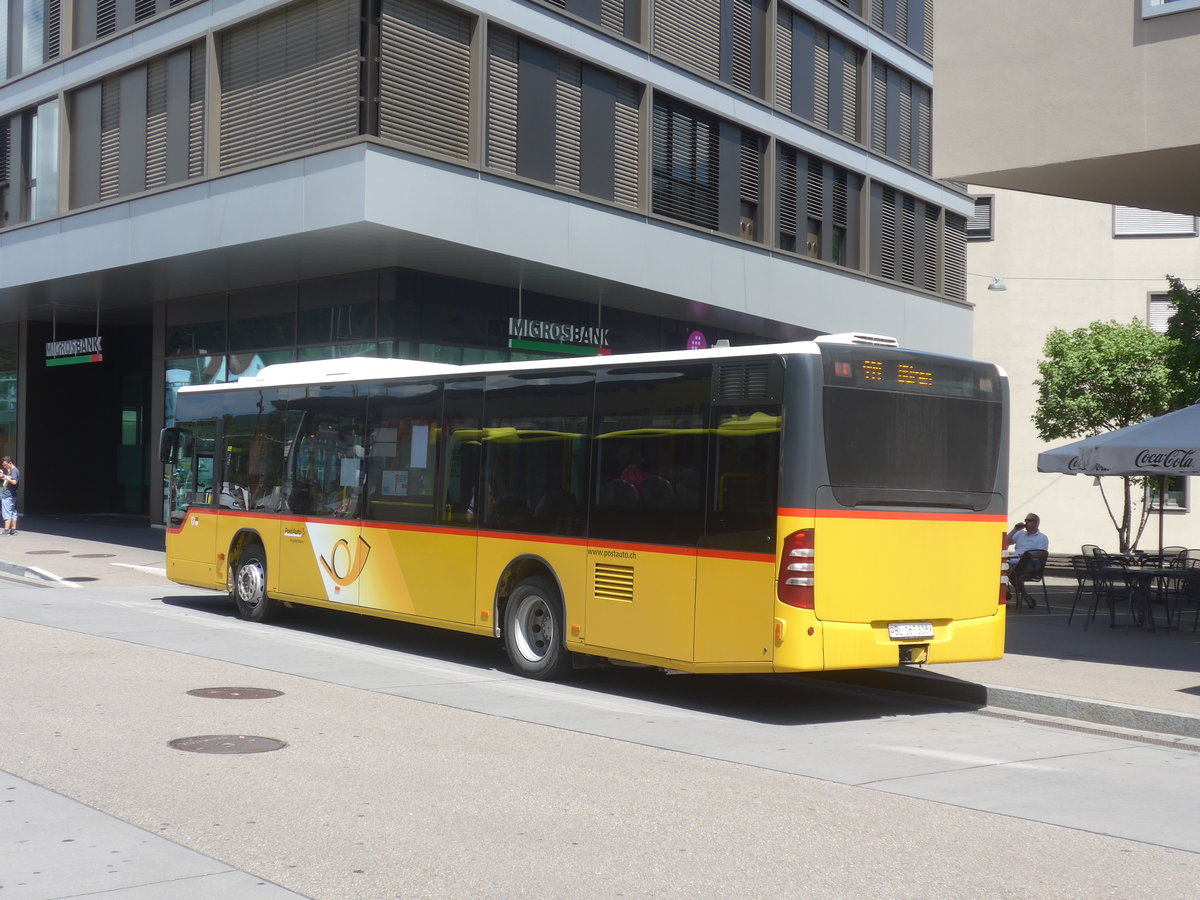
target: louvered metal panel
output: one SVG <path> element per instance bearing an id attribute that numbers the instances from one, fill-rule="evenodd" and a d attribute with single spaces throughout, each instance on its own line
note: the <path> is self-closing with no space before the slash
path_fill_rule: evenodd
<path id="1" fill-rule="evenodd" d="M 913 86 L 911 80 L 902 77 L 899 94 L 899 143 L 900 161 L 912 166 L 913 104 L 912 92 Z"/>
<path id="2" fill-rule="evenodd" d="M 45 18 L 45 35 L 46 59 L 59 58 L 61 51 L 62 5 L 60 0 L 45 0 L 44 10 Z"/>
<path id="3" fill-rule="evenodd" d="M 777 157 L 778 158 L 777 177 L 779 182 L 778 195 L 778 230 L 794 238 L 797 232 L 797 217 L 798 213 L 797 194 L 797 152 L 789 147 L 780 147 Z"/>
<path id="4" fill-rule="evenodd" d="M 624 35 L 625 27 L 625 0 L 601 0 L 600 25 L 604 28 L 619 35 Z"/>
<path id="5" fill-rule="evenodd" d="M 155 15 L 156 9 L 156 0 L 135 0 L 134 5 L 134 22 L 142 21 Z"/>
<path id="6" fill-rule="evenodd" d="M 777 392 L 777 387 L 772 376 L 774 368 L 769 360 L 765 358 L 743 363 L 716 365 L 715 390 L 714 402 L 743 403 L 765 401 L 775 399 Z"/>
<path id="7" fill-rule="evenodd" d="M 923 274 L 922 288 L 930 292 L 937 292 L 939 283 L 938 248 L 939 209 L 929 204 L 925 204 L 924 210 L 923 233 L 924 256 L 921 262 Z"/>
<path id="8" fill-rule="evenodd" d="M 318 0 L 298 5 L 240 26 L 221 36 L 222 77 L 220 153 L 223 168 L 298 151 L 358 134 L 359 72 L 359 5 L 345 0 Z"/>
<path id="9" fill-rule="evenodd" d="M 205 101 L 206 55 L 204 43 L 196 43 L 191 46 L 188 124 L 188 178 L 202 177 L 204 173 L 205 147 L 204 135 L 205 119 Z"/>
<path id="10" fill-rule="evenodd" d="M 1149 210 L 1125 206 L 1113 206 L 1114 236 L 1160 235 L 1197 235 L 1196 217 L 1184 214 Z"/>
<path id="11" fill-rule="evenodd" d="M 630 82 L 619 80 L 616 93 L 614 149 L 614 199 L 616 203 L 638 209 L 640 205 L 639 173 L 640 155 L 640 87 Z"/>
<path id="12" fill-rule="evenodd" d="M 974 239 L 987 239 L 992 237 L 992 228 L 993 198 L 989 196 L 975 198 L 973 216 L 966 222 L 967 236 Z"/>
<path id="13" fill-rule="evenodd" d="M 731 69 L 733 86 L 747 92 L 752 91 L 753 51 L 752 33 L 753 25 L 753 0 L 728 0 L 732 5 L 732 38 Z"/>
<path id="14" fill-rule="evenodd" d="M 815 157 L 807 156 L 806 183 L 806 195 L 807 213 L 809 218 L 821 219 L 824 205 L 824 163 Z"/>
<path id="15" fill-rule="evenodd" d="M 558 60 L 555 106 L 555 185 L 575 191 L 580 190 L 582 98 L 581 66 L 578 60 L 560 53 Z"/>
<path id="16" fill-rule="evenodd" d="M 166 57 L 160 57 L 150 61 L 147 65 L 146 167 L 145 182 L 147 189 L 167 183 L 167 64 Z"/>
<path id="17" fill-rule="evenodd" d="M 943 279 L 942 292 L 948 297 L 960 300 L 965 300 L 966 256 L 966 237 L 965 218 L 948 213 L 944 216 L 943 237 Z"/>
<path id="18" fill-rule="evenodd" d="M 908 0 L 894 0 L 896 8 L 896 31 L 894 35 L 901 43 L 907 44 L 908 40 L 908 22 L 909 14 L 908 7 L 909 5 Z"/>
<path id="19" fill-rule="evenodd" d="M 855 47 L 847 45 L 843 63 L 843 120 L 842 135 L 852 140 L 860 140 L 859 108 L 859 72 L 861 64 L 861 52 Z"/>
<path id="20" fill-rule="evenodd" d="M 761 146 L 762 140 L 758 134 L 744 128 L 741 135 L 739 181 L 740 200 L 757 205 L 761 200 L 762 170 Z"/>
<path id="21" fill-rule="evenodd" d="M 916 126 L 918 137 L 917 145 L 918 151 L 917 159 L 913 160 L 913 166 L 926 175 L 931 173 L 932 136 L 932 116 L 930 92 L 925 87 L 918 87 L 915 98 L 916 114 Z"/>
<path id="22" fill-rule="evenodd" d="M 518 39 L 514 34 L 494 28 L 489 31 L 488 94 L 486 104 L 487 138 L 487 165 L 508 172 L 516 172 L 517 161 L 518 61 Z"/>
<path id="23" fill-rule="evenodd" d="M 11 156 L 11 141 L 10 118 L 2 118 L 0 122 L 0 186 L 7 185 L 10 178 Z"/>
<path id="24" fill-rule="evenodd" d="M 414 0 L 384 0 L 381 15 L 380 104 L 380 137 L 420 147 L 459 158 L 469 156 L 472 17 L 441 5 Z"/>
<path id="25" fill-rule="evenodd" d="M 888 95 L 887 68 L 878 62 L 873 66 L 872 75 L 871 104 L 871 126 L 870 145 L 873 150 L 880 153 L 886 153 L 887 147 L 887 108 Z"/>
<path id="26" fill-rule="evenodd" d="M 935 0 L 925 0 L 924 40 L 923 55 L 929 59 L 933 59 L 934 47 L 934 6 Z"/>
<path id="27" fill-rule="evenodd" d="M 884 30 L 884 6 L 885 0 L 864 0 L 864 2 L 870 4 L 870 21 L 873 26 L 881 30 Z"/>
<path id="28" fill-rule="evenodd" d="M 914 198 L 903 194 L 901 203 L 900 242 L 900 272 L 897 278 L 904 284 L 915 285 L 916 251 L 916 239 L 917 219 Z"/>
<path id="29" fill-rule="evenodd" d="M 715 79 L 720 79 L 721 19 L 721 0 L 657 0 L 653 5 L 653 50 L 690 66 Z"/>
<path id="30" fill-rule="evenodd" d="M 828 32 L 822 29 L 817 29 L 814 51 L 814 122 L 822 127 L 829 127 L 830 99 L 830 63 L 829 36 Z"/>
<path id="31" fill-rule="evenodd" d="M 117 4 L 116 0 L 98 0 L 96 7 L 96 37 L 101 38 L 114 33 L 116 26 Z"/>
<path id="32" fill-rule="evenodd" d="M 880 245 L 878 249 L 880 265 L 880 273 L 882 277 L 894 280 L 896 276 L 897 216 L 896 192 L 891 188 L 883 187 L 881 193 L 880 240 Z"/>
<path id="33" fill-rule="evenodd" d="M 634 571 L 632 567 L 610 565 L 596 563 L 594 570 L 593 585 L 595 597 L 599 599 L 628 602 L 632 602 L 634 598 Z"/>
<path id="34" fill-rule="evenodd" d="M 775 106 L 791 111 L 793 96 L 793 36 L 792 27 L 793 15 L 790 9 L 781 5 L 779 9 L 776 32 L 775 73 Z"/>
<path id="35" fill-rule="evenodd" d="M 848 171 L 839 167 L 833 167 L 832 190 L 832 224 L 836 227 L 846 228 L 848 224 Z"/>
<path id="36" fill-rule="evenodd" d="M 120 133 L 119 128 L 120 106 L 120 76 L 112 76 L 102 81 L 101 108 L 101 133 L 99 161 L 100 165 L 100 201 L 117 197 L 119 193 Z"/>

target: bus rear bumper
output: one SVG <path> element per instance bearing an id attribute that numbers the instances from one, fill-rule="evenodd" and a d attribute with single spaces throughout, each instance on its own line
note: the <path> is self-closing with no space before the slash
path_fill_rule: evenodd
<path id="1" fill-rule="evenodd" d="M 774 658 L 774 671 L 785 672 L 896 667 L 913 663 L 928 664 L 991 660 L 1002 657 L 1004 648 L 1005 610 L 1000 607 L 994 616 L 955 620 L 934 620 L 932 639 L 894 640 L 889 636 L 887 622 L 862 623 L 822 622 L 809 614 L 785 623 L 777 619 L 777 637 Z"/>

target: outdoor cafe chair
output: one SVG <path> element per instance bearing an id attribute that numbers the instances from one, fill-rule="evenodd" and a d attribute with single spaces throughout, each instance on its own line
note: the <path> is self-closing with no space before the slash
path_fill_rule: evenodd
<path id="1" fill-rule="evenodd" d="M 1028 603 L 1031 608 L 1036 608 L 1037 602 L 1026 590 L 1026 583 L 1039 583 L 1042 589 L 1047 613 L 1051 612 L 1047 589 L 1045 585 L 1044 576 L 1048 552 L 1044 550 L 1027 550 L 1021 556 L 1008 578 L 1014 593 L 1017 613 L 1022 613 L 1022 601 Z"/>
<path id="2" fill-rule="evenodd" d="M 1127 603 L 1129 598 L 1129 589 L 1125 571 L 1126 565 L 1118 558 L 1114 558 L 1099 550 L 1090 563 L 1093 579 L 1093 602 L 1088 616 L 1085 620 L 1085 630 L 1095 618 L 1099 605 L 1103 601 L 1107 606 L 1110 617 L 1110 627 L 1116 627 L 1116 609 L 1118 603 Z"/>
<path id="3" fill-rule="evenodd" d="M 1197 631 L 1197 626 L 1200 622 L 1200 559 L 1184 559 L 1177 568 L 1179 573 L 1173 591 L 1175 627 L 1180 627 L 1185 610 L 1190 607 L 1193 611 L 1193 632 Z M 1168 626 L 1171 626 L 1172 611 L 1168 605 Z"/>
<path id="4" fill-rule="evenodd" d="M 1068 619 L 1068 625 L 1072 621 L 1078 602 L 1086 592 L 1095 592 L 1096 588 L 1093 567 L 1089 563 L 1089 559 L 1083 555 L 1071 556 L 1072 570 L 1077 582 L 1077 586 L 1073 597 L 1071 610 Z"/>

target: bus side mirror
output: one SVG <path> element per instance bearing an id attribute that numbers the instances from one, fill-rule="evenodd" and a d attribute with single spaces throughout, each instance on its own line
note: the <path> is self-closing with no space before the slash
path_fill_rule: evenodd
<path id="1" fill-rule="evenodd" d="M 174 467 L 178 462 L 181 439 L 181 429 L 174 427 L 163 428 L 160 434 L 159 455 L 159 460 L 162 465 Z"/>

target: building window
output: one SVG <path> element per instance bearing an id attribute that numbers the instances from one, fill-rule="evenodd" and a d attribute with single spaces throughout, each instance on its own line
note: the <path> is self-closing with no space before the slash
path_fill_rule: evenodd
<path id="1" fill-rule="evenodd" d="M 495 27 L 490 29 L 488 45 L 488 88 L 486 104 L 486 164 L 493 168 L 630 207 L 639 206 L 640 86 L 541 44 Z"/>
<path id="2" fill-rule="evenodd" d="M 653 162 L 653 212 L 714 230 L 718 227 L 719 177 L 719 122 L 714 118 L 679 105 L 656 100 L 654 107 Z"/>
<path id="3" fill-rule="evenodd" d="M 1195 216 L 1177 213 L 1149 210 L 1125 206 L 1113 206 L 1113 233 L 1115 237 L 1197 236 L 1197 221 Z"/>
<path id="4" fill-rule="evenodd" d="M 800 117 L 855 141 L 860 140 L 859 86 L 864 51 L 785 6 L 780 6 L 776 34 L 776 103 Z"/>
<path id="5" fill-rule="evenodd" d="M 1147 323 L 1155 332 L 1166 333 L 1170 319 L 1174 311 L 1171 306 L 1168 293 L 1154 293 L 1149 296 L 1148 307 Z"/>
<path id="6" fill-rule="evenodd" d="M 777 245 L 782 249 L 852 268 L 860 268 L 861 226 L 860 206 L 863 178 L 858 175 L 826 161 L 780 144 L 777 154 L 777 194 L 778 224 Z"/>
<path id="7" fill-rule="evenodd" d="M 929 58 L 933 56 L 933 0 L 853 0 L 849 3 L 843 3 L 867 19 L 873 26 L 894 38 L 915 52 Z"/>
<path id="8" fill-rule="evenodd" d="M 1166 476 L 1165 505 L 1164 510 L 1186 511 L 1189 507 L 1188 500 L 1188 479 L 1184 476 Z M 1158 476 L 1146 479 L 1146 501 L 1151 508 L 1155 510 L 1159 509 L 1159 498 L 1161 486 L 1161 480 Z"/>
<path id="9" fill-rule="evenodd" d="M 931 89 L 877 60 L 872 68 L 871 101 L 871 130 L 870 145 L 873 150 L 926 174 L 931 173 L 932 127 Z"/>
<path id="10" fill-rule="evenodd" d="M 699 71 L 712 78 L 759 97 L 765 96 L 766 54 L 766 0 L 656 0 L 652 7 L 654 51 Z"/>
<path id="11" fill-rule="evenodd" d="M 1142 0 L 1142 18 L 1149 18 L 1192 10 L 1200 9 L 1200 0 Z"/>
<path id="12" fill-rule="evenodd" d="M 994 239 L 993 226 L 993 210 L 994 196 L 975 197 L 973 216 L 967 222 L 967 239 L 971 241 L 979 241 L 990 240 Z"/>
<path id="13" fill-rule="evenodd" d="M 635 41 L 640 40 L 640 29 L 642 0 L 573 0 L 543 0 L 550 5 L 586 20 L 606 30 Z"/>

